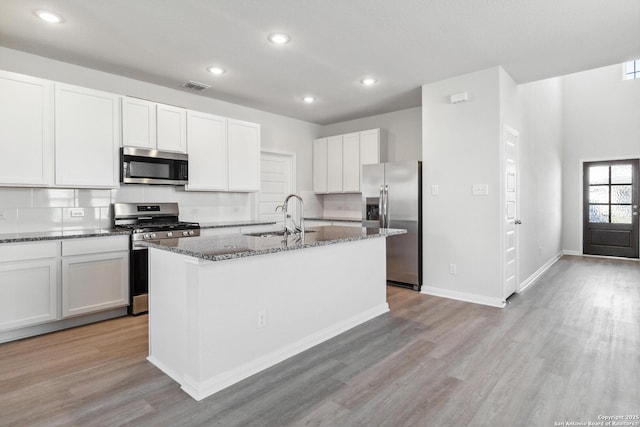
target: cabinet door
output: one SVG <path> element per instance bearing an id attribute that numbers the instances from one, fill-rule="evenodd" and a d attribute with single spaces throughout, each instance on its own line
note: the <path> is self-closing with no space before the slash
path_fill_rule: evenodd
<path id="1" fill-rule="evenodd" d="M 117 187 L 119 179 L 120 113 L 120 97 L 113 94 L 62 84 L 55 84 L 55 184 L 59 186 L 84 187 Z"/>
<path id="2" fill-rule="evenodd" d="M 226 190 L 228 186 L 227 177 L 227 119 L 217 116 L 188 110 L 187 124 L 188 128 L 187 138 L 188 142 L 189 166 L 189 183 L 186 187 L 187 190 Z"/>
<path id="3" fill-rule="evenodd" d="M 156 104 L 152 102 L 140 99 L 124 97 L 122 100 L 122 120 L 123 146 L 131 146 L 152 149 L 156 149 Z"/>
<path id="4" fill-rule="evenodd" d="M 53 136 L 53 110 L 52 83 L 44 80 L 7 72 L 0 72 L 0 185 L 46 185 L 51 183 Z"/>
<path id="5" fill-rule="evenodd" d="M 157 122 L 157 149 L 160 150 L 186 153 L 187 149 L 186 134 L 186 110 L 182 108 L 161 104 L 157 104 L 156 118 Z"/>
<path id="6" fill-rule="evenodd" d="M 112 308 L 122 307 L 129 304 L 129 251 L 124 251 L 98 254 L 71 256 L 62 258 L 62 316 L 67 317 L 99 311 Z"/>
<path id="7" fill-rule="evenodd" d="M 327 138 L 327 191 L 330 193 L 340 193 L 343 189 L 343 160 L 342 137 L 341 135 Z"/>
<path id="8" fill-rule="evenodd" d="M 316 193 L 327 193 L 327 138 L 322 138 L 314 141 L 313 144 L 313 191 Z"/>
<path id="9" fill-rule="evenodd" d="M 360 192 L 360 153 L 359 132 L 343 135 L 342 145 L 343 143 L 343 192 Z"/>
<path id="10" fill-rule="evenodd" d="M 57 258 L 47 258 L 20 262 L 0 263 L 0 331 L 37 324 L 57 319 Z"/>
<path id="11" fill-rule="evenodd" d="M 380 163 L 381 159 L 380 152 L 381 148 L 380 139 L 380 129 L 375 129 L 371 130 L 360 132 L 360 165 Z"/>
<path id="12" fill-rule="evenodd" d="M 228 124 L 228 181 L 228 189 L 231 191 L 260 191 L 260 126 L 257 124 L 229 119 Z"/>

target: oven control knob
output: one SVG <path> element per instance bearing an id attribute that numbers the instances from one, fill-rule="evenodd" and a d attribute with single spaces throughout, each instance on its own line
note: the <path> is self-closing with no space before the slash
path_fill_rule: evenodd
<path id="1" fill-rule="evenodd" d="M 150 239 L 151 238 L 153 239 L 157 237 L 156 234 L 157 233 L 151 233 L 150 235 Z"/>
<path id="2" fill-rule="evenodd" d="M 182 234 L 184 236 L 188 236 L 188 231 L 183 231 Z"/>
<path id="3" fill-rule="evenodd" d="M 149 239 L 150 237 L 150 235 L 148 234 L 144 234 L 143 237 L 143 239 Z"/>
<path id="4" fill-rule="evenodd" d="M 188 235 L 193 236 L 194 235 L 194 231 L 192 230 L 191 229 L 188 233 Z"/>
<path id="5" fill-rule="evenodd" d="M 173 233 L 171 232 L 167 232 L 167 237 L 169 238 L 173 236 Z"/>

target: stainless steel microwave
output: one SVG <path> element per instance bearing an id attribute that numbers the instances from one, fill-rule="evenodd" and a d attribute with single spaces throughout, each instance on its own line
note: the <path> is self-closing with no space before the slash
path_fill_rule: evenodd
<path id="1" fill-rule="evenodd" d="M 123 147 L 121 150 L 121 168 L 120 179 L 121 183 L 134 184 L 153 184 L 176 185 L 184 185 L 188 183 L 188 158 L 187 154 L 167 152 L 130 147 Z"/>

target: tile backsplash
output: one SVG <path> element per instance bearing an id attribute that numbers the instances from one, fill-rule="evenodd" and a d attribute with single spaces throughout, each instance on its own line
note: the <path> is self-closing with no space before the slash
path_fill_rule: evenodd
<path id="1" fill-rule="evenodd" d="M 180 219 L 190 221 L 209 222 L 252 219 L 256 197 L 251 193 L 186 192 L 180 187 L 137 185 L 127 185 L 114 189 L 59 189 L 0 187 L 0 233 L 16 233 L 38 231 L 57 231 L 83 229 L 111 228 L 111 204 L 117 202 L 178 202 L 181 210 Z"/>
<path id="2" fill-rule="evenodd" d="M 323 217 L 332 217 L 358 219 L 362 219 L 362 197 L 360 193 L 355 193 L 353 194 L 330 194 L 324 195 L 323 206 Z"/>

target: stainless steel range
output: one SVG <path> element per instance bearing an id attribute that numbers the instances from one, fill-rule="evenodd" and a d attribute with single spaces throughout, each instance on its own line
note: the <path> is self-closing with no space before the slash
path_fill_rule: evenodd
<path id="1" fill-rule="evenodd" d="M 130 272 L 130 302 L 129 313 L 135 315 L 148 312 L 148 249 L 144 243 L 168 239 L 174 239 L 177 244 L 177 239 L 200 236 L 200 227 L 198 223 L 179 221 L 179 208 L 177 203 L 114 203 L 113 208 L 113 224 L 115 229 L 125 229 L 131 231 Z"/>

